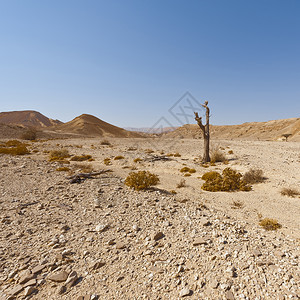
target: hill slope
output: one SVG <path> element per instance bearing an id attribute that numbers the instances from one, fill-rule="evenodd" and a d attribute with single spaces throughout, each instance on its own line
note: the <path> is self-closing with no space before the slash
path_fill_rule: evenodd
<path id="1" fill-rule="evenodd" d="M 0 123 L 5 124 L 15 124 L 24 126 L 29 127 L 49 127 L 55 125 L 62 124 L 62 122 L 58 120 L 53 120 L 36 111 L 28 110 L 24 110 L 26 111 L 19 111 L 1 112 L 0 115 Z"/>
<path id="2" fill-rule="evenodd" d="M 255 140 L 277 140 L 281 138 L 282 134 L 291 134 L 289 140 L 294 141 L 300 141 L 300 118 L 292 118 L 290 119 L 274 120 L 266 122 L 256 122 L 246 123 L 238 125 L 211 125 L 210 130 L 212 139 L 232 139 Z M 188 124 L 179 128 L 172 132 L 166 134 L 165 136 L 172 138 L 176 137 L 193 138 L 202 138 L 202 134 L 197 124 Z"/>
<path id="3" fill-rule="evenodd" d="M 81 135 L 92 136 L 115 137 L 141 137 L 141 135 L 137 133 L 128 131 L 122 128 L 115 126 L 103 121 L 96 117 L 91 115 L 83 114 L 66 123 L 53 127 L 53 130 L 60 132 L 71 133 Z"/>

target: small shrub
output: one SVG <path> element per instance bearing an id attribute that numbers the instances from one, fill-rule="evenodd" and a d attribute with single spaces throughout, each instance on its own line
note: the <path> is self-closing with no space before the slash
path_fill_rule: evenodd
<path id="1" fill-rule="evenodd" d="M 143 160 L 140 158 L 135 158 L 133 161 L 136 163 L 140 162 L 141 161 Z"/>
<path id="2" fill-rule="evenodd" d="M 259 183 L 264 181 L 263 172 L 262 170 L 258 169 L 250 169 L 249 171 L 245 173 L 243 177 L 243 181 L 249 184 Z"/>
<path id="3" fill-rule="evenodd" d="M 91 161 L 91 159 L 93 159 L 91 155 L 83 155 L 79 156 L 74 156 L 69 160 L 74 161 L 87 161 L 87 160 Z"/>
<path id="4" fill-rule="evenodd" d="M 186 167 L 182 167 L 184 168 L 180 169 L 180 172 L 184 173 L 185 172 L 189 172 L 190 168 Z"/>
<path id="5" fill-rule="evenodd" d="M 177 151 L 173 156 L 176 157 L 181 157 L 181 153 L 180 155 Z"/>
<path id="6" fill-rule="evenodd" d="M 188 172 L 192 174 L 192 173 L 196 173 L 196 170 L 194 168 L 190 168 Z"/>
<path id="7" fill-rule="evenodd" d="M 226 159 L 226 157 L 224 153 L 220 150 L 222 148 L 215 147 L 217 148 L 212 148 L 210 156 L 211 160 L 211 162 L 215 163 L 218 162 L 224 162 Z"/>
<path id="8" fill-rule="evenodd" d="M 67 149 L 64 149 L 60 150 L 54 150 L 50 151 L 49 156 L 49 161 L 58 161 L 63 162 L 61 161 L 65 161 L 67 160 L 65 159 L 70 157 L 70 155 Z"/>
<path id="9" fill-rule="evenodd" d="M 21 138 L 24 140 L 28 140 L 32 141 L 36 140 L 37 136 L 37 133 L 35 129 L 28 129 L 27 131 L 22 134 Z"/>
<path id="10" fill-rule="evenodd" d="M 203 190 L 215 192 L 218 191 L 234 191 L 238 190 L 243 191 L 247 191 L 251 190 L 251 187 L 246 184 L 243 180 L 241 180 L 242 175 L 238 172 L 230 168 L 225 168 L 222 173 L 222 175 L 217 172 L 213 171 L 205 173 L 202 177 L 202 179 L 206 181 L 205 182 L 201 187 Z"/>
<path id="11" fill-rule="evenodd" d="M 0 154 L 7 154 L 15 156 L 16 155 L 22 155 L 29 154 L 30 152 L 27 148 L 27 144 L 21 142 L 16 140 L 9 140 L 1 145 L 0 148 Z"/>
<path id="12" fill-rule="evenodd" d="M 58 171 L 70 171 L 70 168 L 68 167 L 59 167 L 55 170 Z"/>
<path id="13" fill-rule="evenodd" d="M 239 209 L 243 207 L 244 206 L 243 202 L 242 202 L 239 200 L 233 200 L 232 204 L 232 208 L 235 209 Z"/>
<path id="14" fill-rule="evenodd" d="M 126 185 L 135 189 L 136 190 L 144 190 L 150 187 L 159 183 L 159 179 L 157 175 L 153 174 L 148 171 L 139 171 L 137 172 L 133 172 L 129 173 L 128 177 L 126 178 L 125 183 Z"/>
<path id="15" fill-rule="evenodd" d="M 91 173 L 93 171 L 93 167 L 89 164 L 85 163 L 81 164 L 74 164 L 73 166 L 73 170 L 79 170 L 80 172 L 87 173 Z"/>
<path id="16" fill-rule="evenodd" d="M 170 190 L 170 193 L 175 195 L 176 194 L 178 193 L 174 190 Z"/>
<path id="17" fill-rule="evenodd" d="M 216 164 L 214 162 L 210 162 L 210 166 L 216 166 Z"/>
<path id="18" fill-rule="evenodd" d="M 150 154 L 155 152 L 151 149 L 146 149 L 143 151 L 147 154 Z"/>
<path id="19" fill-rule="evenodd" d="M 124 159 L 124 156 L 119 155 L 119 156 L 114 157 L 114 160 L 119 160 Z"/>
<path id="20" fill-rule="evenodd" d="M 282 225 L 278 223 L 278 221 L 274 219 L 267 218 L 263 218 L 265 219 L 260 220 L 259 225 L 264 228 L 264 229 L 269 231 L 272 230 L 276 230 L 282 227 Z"/>
<path id="21" fill-rule="evenodd" d="M 190 173 L 186 173 L 185 172 L 184 177 L 190 177 L 192 175 Z"/>
<path id="22" fill-rule="evenodd" d="M 104 164 L 107 165 L 111 165 L 111 159 L 109 158 L 105 158 L 104 160 Z"/>
<path id="23" fill-rule="evenodd" d="M 110 146 L 112 144 L 107 140 L 102 140 L 100 144 L 101 145 L 106 145 Z"/>
<path id="24" fill-rule="evenodd" d="M 229 149 L 228 154 L 233 154 L 233 152 L 234 151 L 230 150 Z"/>
<path id="25" fill-rule="evenodd" d="M 187 187 L 186 186 L 186 181 L 184 179 L 180 179 L 182 180 L 177 184 L 177 188 Z"/>
<path id="26" fill-rule="evenodd" d="M 292 197 L 296 197 L 296 196 L 300 195 L 300 192 L 298 190 L 291 188 L 283 188 L 280 193 L 281 193 L 281 195 Z"/>

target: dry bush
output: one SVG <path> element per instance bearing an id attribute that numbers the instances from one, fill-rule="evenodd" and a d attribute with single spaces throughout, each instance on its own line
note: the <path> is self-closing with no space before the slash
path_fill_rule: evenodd
<path id="1" fill-rule="evenodd" d="M 243 179 L 243 181 L 249 184 L 259 183 L 264 181 L 263 172 L 262 170 L 258 169 L 250 169 L 249 171 L 245 173 L 242 179 Z"/>
<path id="2" fill-rule="evenodd" d="M 175 195 L 176 194 L 178 193 L 174 190 L 170 190 L 170 193 Z"/>
<path id="3" fill-rule="evenodd" d="M 186 181 L 184 179 L 180 179 L 182 180 L 177 184 L 177 188 L 187 187 L 186 186 Z"/>
<path id="4" fill-rule="evenodd" d="M 228 154 L 233 154 L 233 152 L 234 151 L 230 150 L 229 149 Z"/>
<path id="5" fill-rule="evenodd" d="M 213 171 L 206 173 L 202 176 L 202 179 L 206 181 L 205 182 L 201 187 L 203 190 L 215 192 L 218 191 L 238 191 L 236 190 L 243 191 L 247 191 L 251 190 L 251 187 L 246 184 L 243 180 L 241 180 L 242 175 L 238 172 L 237 171 L 230 168 L 225 168 L 222 173 L 222 175 L 217 172 Z"/>
<path id="6" fill-rule="evenodd" d="M 298 190 L 291 188 L 284 188 L 280 191 L 281 195 L 292 197 L 295 197 L 299 195 L 300 195 L 300 192 Z"/>
<path id="7" fill-rule="evenodd" d="M 155 153 L 154 152 L 154 150 L 150 149 L 146 149 L 143 151 L 147 154 Z"/>
<path id="8" fill-rule="evenodd" d="M 190 173 L 186 173 L 185 172 L 184 177 L 190 177 L 192 175 Z"/>
<path id="9" fill-rule="evenodd" d="M 180 155 L 177 151 L 173 156 L 176 157 L 181 157 L 181 153 Z"/>
<path id="10" fill-rule="evenodd" d="M 29 154 L 30 152 L 27 148 L 27 144 L 21 142 L 16 140 L 10 140 L 6 142 L 1 144 L 0 147 L 0 154 L 7 154 L 15 156 L 16 155 L 22 155 Z"/>
<path id="11" fill-rule="evenodd" d="M 148 171 L 139 171 L 137 172 L 131 172 L 125 180 L 125 184 L 130 187 L 134 188 L 136 190 L 144 190 L 159 183 L 159 179 L 157 175 L 153 174 Z"/>
<path id="12" fill-rule="evenodd" d="M 185 172 L 189 172 L 190 168 L 188 167 L 183 167 L 181 170 L 180 168 L 180 172 L 184 173 Z"/>
<path id="13" fill-rule="evenodd" d="M 140 158 L 135 158 L 133 161 L 136 163 L 140 162 L 141 161 L 143 160 Z"/>
<path id="14" fill-rule="evenodd" d="M 114 160 L 120 160 L 125 158 L 126 157 L 120 155 L 115 157 L 114 156 Z"/>
<path id="15" fill-rule="evenodd" d="M 55 170 L 58 171 L 70 171 L 70 168 L 68 167 L 59 167 Z"/>
<path id="16" fill-rule="evenodd" d="M 70 157 L 69 151 L 67 149 L 63 149 L 61 150 L 54 150 L 50 151 L 49 156 L 49 161 L 61 161 L 65 160 L 65 159 Z"/>
<path id="17" fill-rule="evenodd" d="M 103 161 L 105 165 L 111 165 L 111 159 L 109 158 L 105 158 L 104 161 Z"/>
<path id="18" fill-rule="evenodd" d="M 73 171 L 78 170 L 83 173 L 89 173 L 93 172 L 93 168 L 92 165 L 85 163 L 81 164 L 74 164 L 72 165 Z"/>
<path id="19" fill-rule="evenodd" d="M 26 140 L 28 140 L 32 141 L 36 140 L 37 136 L 37 131 L 34 129 L 29 129 L 21 135 L 21 139 Z"/>
<path id="20" fill-rule="evenodd" d="M 89 160 L 87 161 L 92 161 L 94 160 L 91 155 L 82 155 L 78 156 L 74 156 L 69 160 L 74 161 L 85 161 Z"/>
<path id="21" fill-rule="evenodd" d="M 272 230 L 276 230 L 282 227 L 282 225 L 278 223 L 278 221 L 274 219 L 267 218 L 263 218 L 265 219 L 260 220 L 259 225 L 263 227 L 264 229 L 269 231 Z"/>
<path id="22" fill-rule="evenodd" d="M 224 153 L 220 150 L 222 149 L 223 150 L 225 149 L 218 146 L 213 146 L 211 149 L 210 154 L 211 162 L 214 163 L 218 162 L 222 162 L 226 161 L 226 157 Z"/>
<path id="23" fill-rule="evenodd" d="M 233 201 L 231 205 L 232 209 L 239 209 L 243 207 L 244 205 L 242 201 L 238 200 L 233 200 Z"/>
<path id="24" fill-rule="evenodd" d="M 100 143 L 100 145 L 106 145 L 111 146 L 111 144 L 108 140 L 104 139 L 106 140 L 102 140 Z"/>

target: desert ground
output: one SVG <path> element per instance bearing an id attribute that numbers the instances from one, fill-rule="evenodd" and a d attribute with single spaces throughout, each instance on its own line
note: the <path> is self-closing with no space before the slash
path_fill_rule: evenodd
<path id="1" fill-rule="evenodd" d="M 0 291 L 1 299 L 178 299 L 182 298 L 193 299 L 300 299 L 300 198 L 281 195 L 281 188 L 300 188 L 300 142 L 212 140 L 212 147 L 221 148 L 229 163 L 218 163 L 214 166 L 203 167 L 200 162 L 203 149 L 203 141 L 198 139 L 154 138 L 108 138 L 108 145 L 103 145 L 103 138 L 28 141 L 31 154 L 22 156 L 0 155 L 1 176 L 0 195 Z M 209 192 L 201 189 L 203 181 L 200 176 L 209 171 L 221 171 L 229 166 L 243 174 L 253 168 L 262 170 L 265 178 L 262 183 L 252 184 L 252 191 L 222 192 Z M 160 183 L 153 188 L 145 191 L 135 191 L 124 185 L 127 174 L 144 169 L 158 175 Z M 67 149 L 71 155 L 91 155 L 95 161 L 64 164 L 49 161 L 49 150 Z M 79 183 L 70 183 L 69 171 L 56 171 L 63 166 L 70 168 L 74 174 L 80 173 L 80 166 L 95 171 L 106 170 L 110 171 L 83 180 Z M 275 231 L 267 231 L 258 225 L 261 218 L 275 218 L 283 227 Z M 187 178 L 179 170 L 186 166 L 197 171 Z M 176 187 L 182 179 L 186 181 L 183 187 Z M 178 152 L 180 156 L 166 156 Z M 108 157 L 111 163 L 103 164 Z"/>

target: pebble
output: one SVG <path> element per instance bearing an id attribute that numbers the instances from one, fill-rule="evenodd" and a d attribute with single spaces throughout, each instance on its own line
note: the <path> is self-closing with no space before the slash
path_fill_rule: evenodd
<path id="1" fill-rule="evenodd" d="M 182 297 L 189 296 L 191 294 L 191 290 L 187 288 L 184 288 L 180 291 L 179 296 Z"/>
<path id="2" fill-rule="evenodd" d="M 65 271 L 61 271 L 59 272 L 58 272 L 54 274 L 50 274 L 48 277 L 49 280 L 56 282 L 62 282 L 66 281 L 66 280 L 68 277 L 68 273 Z"/>

